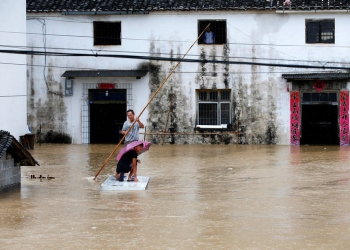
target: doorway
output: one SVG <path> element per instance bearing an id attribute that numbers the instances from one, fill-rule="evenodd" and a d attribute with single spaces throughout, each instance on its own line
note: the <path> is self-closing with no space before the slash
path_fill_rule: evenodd
<path id="1" fill-rule="evenodd" d="M 338 116 L 338 105 L 320 104 L 302 104 L 301 130 L 301 144 L 318 145 L 324 144 L 329 145 L 339 145 Z"/>
<path id="2" fill-rule="evenodd" d="M 120 134 L 123 124 L 126 119 L 126 89 L 109 89 L 105 90 L 97 89 L 89 89 L 89 100 L 90 122 L 90 143 L 98 143 L 113 144 L 118 143 L 122 137 Z"/>

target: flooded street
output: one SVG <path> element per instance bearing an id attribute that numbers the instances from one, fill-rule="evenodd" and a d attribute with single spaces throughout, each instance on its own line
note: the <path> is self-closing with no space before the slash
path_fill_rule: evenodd
<path id="1" fill-rule="evenodd" d="M 151 177 L 147 189 L 143 191 L 101 191 L 100 186 L 107 176 L 114 173 L 116 161 L 114 156 L 102 171 L 95 182 L 92 178 L 117 145 L 49 145 L 43 144 L 30 151 L 41 166 L 31 167 L 22 167 L 22 189 L 0 194 L 0 249 L 265 249 L 350 249 L 350 184 L 349 147 L 329 146 L 308 146 L 220 145 L 152 145 L 149 151 L 142 154 L 138 174 Z M 51 180 L 30 179 L 32 174 L 55 177 Z"/>

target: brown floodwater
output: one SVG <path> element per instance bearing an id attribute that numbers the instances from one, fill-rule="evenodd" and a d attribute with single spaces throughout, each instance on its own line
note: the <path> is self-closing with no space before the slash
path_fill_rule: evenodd
<path id="1" fill-rule="evenodd" d="M 41 166 L 31 167 L 22 167 L 22 184 L 20 189 L 0 194 L 0 249 L 274 249 L 350 249 L 350 172 L 349 159 L 350 147 L 320 146 L 215 145 L 152 145 L 149 151 L 142 154 L 138 174 L 151 177 L 147 189 L 143 191 L 101 191 L 100 186 L 107 176 L 114 173 L 116 161 L 113 156 L 96 180 L 91 180 L 117 145 L 49 145 L 43 144 L 30 151 Z M 51 176 L 56 179 L 30 179 L 31 175 Z"/>

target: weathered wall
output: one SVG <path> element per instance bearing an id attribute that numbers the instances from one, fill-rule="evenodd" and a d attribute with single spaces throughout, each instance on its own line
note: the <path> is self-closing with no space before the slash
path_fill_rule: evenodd
<path id="1" fill-rule="evenodd" d="M 191 104 L 188 95 L 185 91 L 188 83 L 184 82 L 182 75 L 175 72 L 181 72 L 182 65 L 177 62 L 163 63 L 152 61 L 149 67 L 149 72 L 150 78 L 149 82 L 150 94 L 149 101 L 154 97 L 149 106 L 149 113 L 147 123 L 151 133 L 166 132 L 170 132 L 174 133 L 179 132 L 187 133 L 192 131 L 191 117 L 189 113 L 191 109 Z M 188 136 L 173 136 L 175 135 L 166 136 L 152 135 L 150 140 L 154 143 L 188 143 Z M 154 44 L 151 44 L 150 53 L 151 55 L 155 55 L 156 53 Z M 181 48 L 176 48 L 176 54 L 181 55 Z M 174 58 L 174 50 L 170 49 L 170 57 Z"/>
<path id="2" fill-rule="evenodd" d="M 181 63 L 149 105 L 142 119 L 147 127 L 147 132 L 156 133 L 160 131 L 167 131 L 183 133 L 196 133 L 200 135 L 164 135 L 164 143 L 203 143 L 282 144 L 289 144 L 289 93 L 286 89 L 287 82 L 280 77 L 284 73 L 305 73 L 318 70 L 261 66 L 242 64 L 238 62 L 255 62 L 293 64 L 314 64 L 319 61 L 339 62 L 338 66 L 347 61 L 347 52 L 340 48 L 350 45 L 346 35 L 347 15 L 340 13 L 336 15 L 324 13 L 307 13 L 279 14 L 273 11 L 245 12 L 176 12 L 152 13 L 148 15 L 90 15 L 69 17 L 58 14 L 29 14 L 30 18 L 41 18 L 28 20 L 28 46 L 47 47 L 62 52 L 74 52 L 106 54 L 126 54 L 181 58 L 196 39 L 198 20 L 209 19 L 219 19 L 227 21 L 227 45 L 198 45 L 196 42 L 185 58 L 230 61 L 238 64 Z M 64 79 L 60 76 L 68 69 L 137 69 L 141 65 L 149 67 L 149 74 L 140 81 L 125 80 L 120 78 L 108 79 L 109 82 L 129 82 L 132 86 L 133 107 L 136 113 L 140 112 L 177 63 L 172 62 L 93 57 L 46 57 L 27 57 L 31 65 L 46 65 L 45 69 L 36 66 L 28 67 L 28 83 L 30 96 L 29 109 L 31 123 L 37 128 L 39 124 L 43 124 L 49 129 L 60 130 L 71 134 L 75 143 L 81 143 L 81 117 L 82 87 L 84 83 L 93 83 L 106 82 L 105 78 L 74 79 L 74 96 L 64 97 L 49 92 L 63 93 Z M 232 121 L 233 131 L 211 135 L 201 132 L 195 131 L 197 108 L 196 93 L 197 89 L 232 89 Z M 336 18 L 336 46 L 309 45 L 305 44 L 305 19 Z M 122 46 L 93 46 L 92 21 L 122 21 Z M 163 137 L 159 135 L 152 135 L 146 138 L 155 143 L 162 143 Z M 42 32 L 44 20 L 47 34 L 55 34 L 48 36 Z"/>
<path id="3" fill-rule="evenodd" d="M 31 85 L 31 92 L 32 94 L 29 100 L 29 104 L 30 114 L 28 117 L 28 122 L 35 128 L 39 129 L 41 124 L 41 129 L 44 131 L 54 130 L 52 131 L 65 132 L 67 129 L 67 118 L 66 107 L 64 103 L 64 98 L 62 94 L 62 86 L 59 82 L 55 81 L 51 73 L 51 71 L 49 68 L 48 75 L 46 80 L 48 88 L 45 96 L 40 96 L 35 102 L 35 92 L 33 89 L 33 79 L 30 79 Z M 34 133 L 37 131 L 33 131 Z"/>

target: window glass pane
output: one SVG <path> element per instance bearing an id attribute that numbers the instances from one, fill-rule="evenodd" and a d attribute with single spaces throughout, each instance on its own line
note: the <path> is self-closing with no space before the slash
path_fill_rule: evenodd
<path id="1" fill-rule="evenodd" d="M 328 101 L 328 93 L 321 93 L 320 96 L 320 101 Z"/>
<path id="2" fill-rule="evenodd" d="M 199 94 L 199 101 L 206 101 L 207 99 L 207 92 L 203 91 L 200 91 Z"/>
<path id="3" fill-rule="evenodd" d="M 303 93 L 303 101 L 305 102 L 309 102 L 311 99 L 311 94 L 309 93 Z"/>
<path id="4" fill-rule="evenodd" d="M 329 93 L 329 101 L 334 102 L 338 101 L 337 100 L 337 96 L 336 93 Z"/>
<path id="5" fill-rule="evenodd" d="M 222 91 L 221 94 L 221 101 L 229 101 L 230 99 L 230 91 Z"/>
<path id="6" fill-rule="evenodd" d="M 321 24 L 321 41 L 324 42 L 330 42 L 330 43 L 334 42 L 334 22 L 332 21 L 322 21 Z"/>
<path id="7" fill-rule="evenodd" d="M 215 44 L 226 44 L 226 21 L 215 21 L 214 23 L 213 21 L 211 25 L 213 30 L 216 31 L 215 37 L 216 36 L 215 40 Z"/>
<path id="8" fill-rule="evenodd" d="M 221 103 L 221 124 L 230 124 L 230 104 L 228 103 Z"/>
<path id="9" fill-rule="evenodd" d="M 199 125 L 218 125 L 217 122 L 218 118 L 217 113 L 217 104 L 215 103 L 199 103 Z"/>
<path id="10" fill-rule="evenodd" d="M 209 100 L 212 101 L 217 101 L 218 99 L 218 92 L 216 91 L 213 91 L 209 92 Z"/>
<path id="11" fill-rule="evenodd" d="M 317 93 L 312 93 L 312 101 L 319 101 L 319 94 Z"/>
<path id="12" fill-rule="evenodd" d="M 307 42 L 310 43 L 315 43 L 319 42 L 319 22 L 314 22 L 310 21 L 306 23 Z"/>

